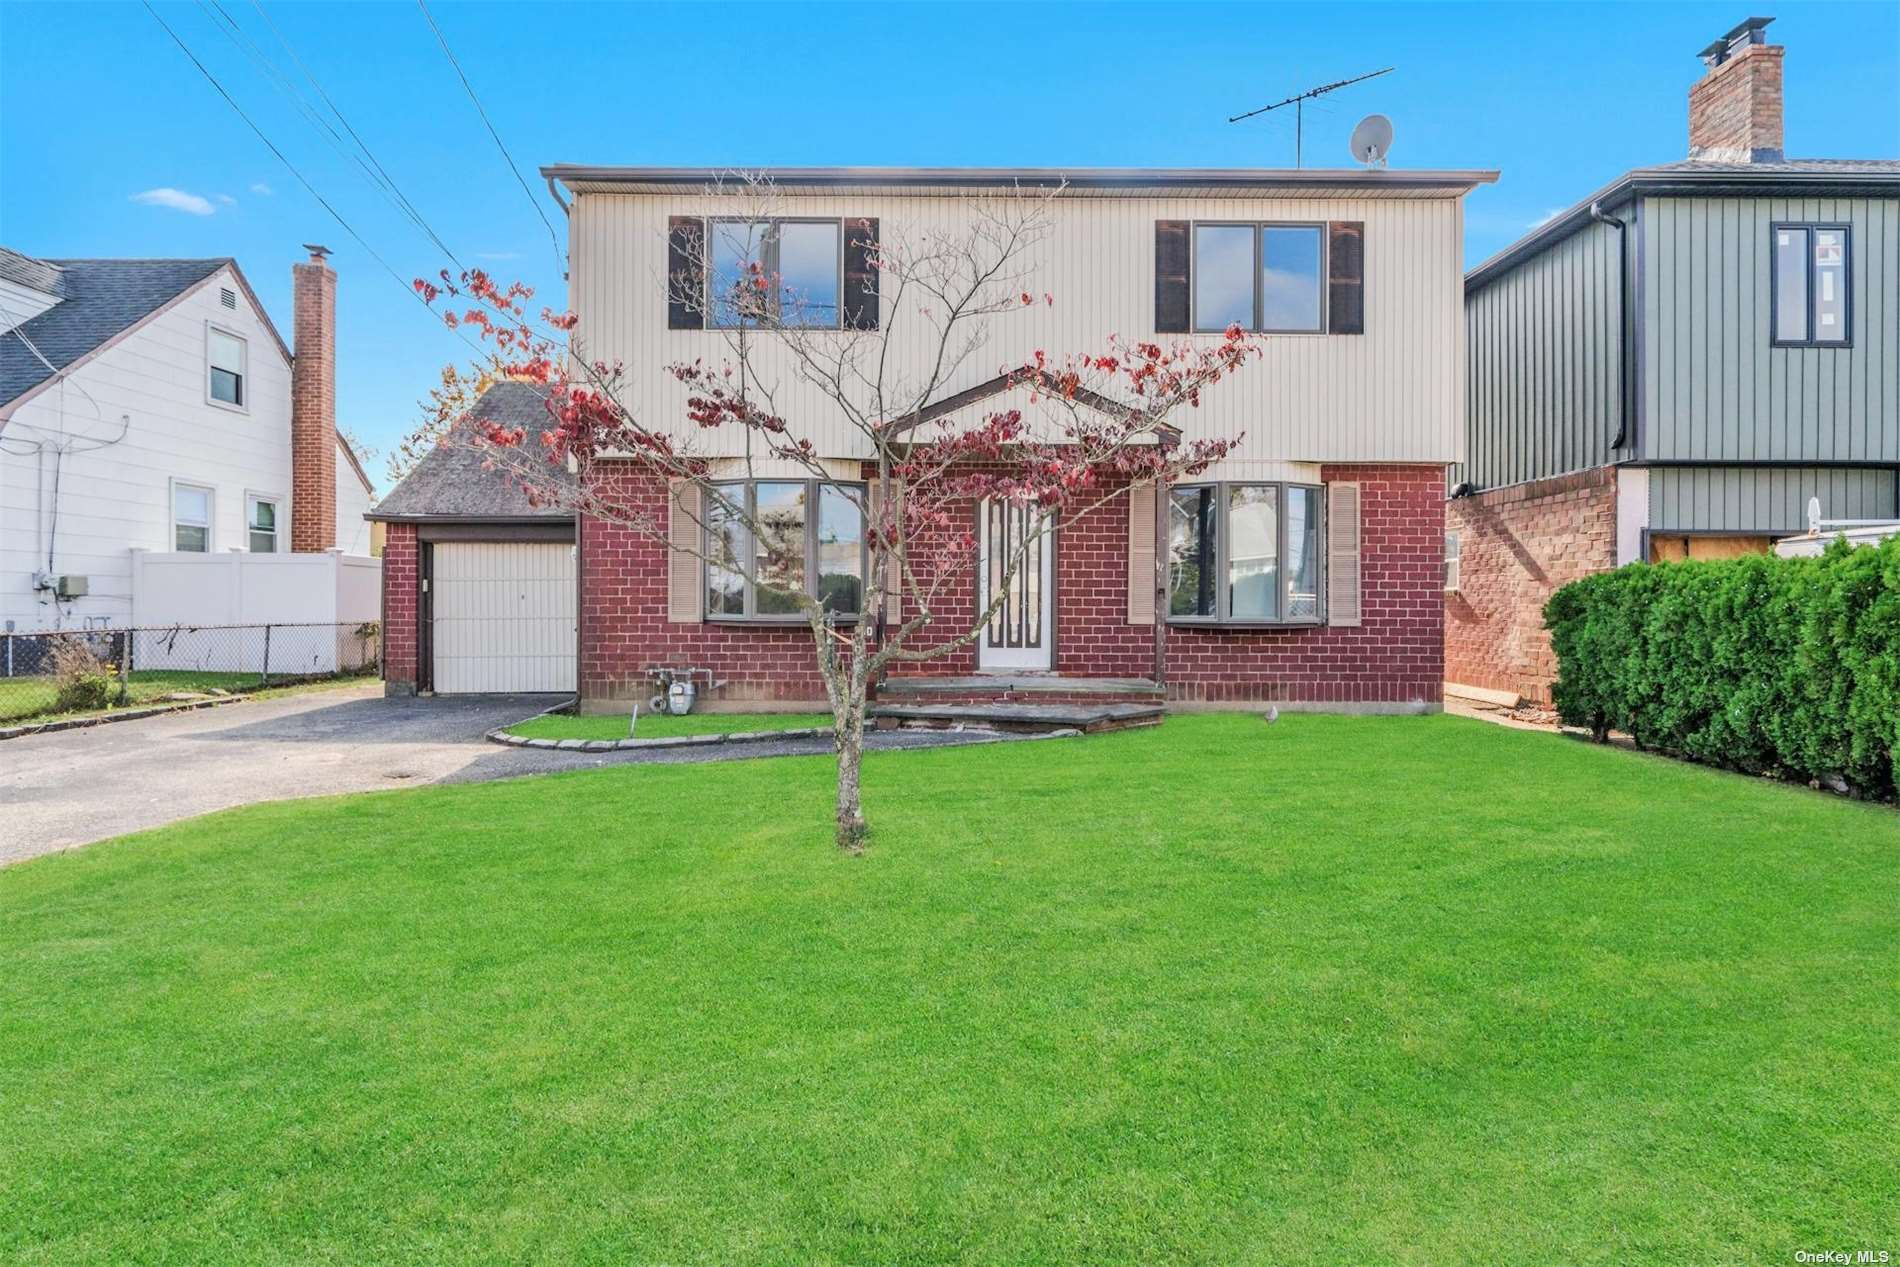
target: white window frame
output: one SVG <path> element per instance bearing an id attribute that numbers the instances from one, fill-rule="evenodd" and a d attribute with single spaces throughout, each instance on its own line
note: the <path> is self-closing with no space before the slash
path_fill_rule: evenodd
<path id="1" fill-rule="evenodd" d="M 1444 535 L 1445 542 L 1444 555 L 1444 577 L 1443 590 L 1448 593 L 1459 592 L 1461 584 L 1461 549 L 1460 534 L 1455 531 L 1447 531 Z"/>
<path id="2" fill-rule="evenodd" d="M 203 553 L 210 554 L 216 550 L 216 489 L 214 485 L 173 477 L 169 482 L 168 495 L 169 551 L 181 553 L 200 553 L 196 551 L 181 550 L 178 545 L 177 530 L 181 523 L 177 515 L 177 492 L 183 489 L 203 492 L 206 496 L 206 522 L 202 525 L 205 530 L 206 544 Z M 201 525 L 185 524 L 194 527 Z"/>
<path id="3" fill-rule="evenodd" d="M 205 324 L 203 389 L 206 403 L 223 410 L 245 414 L 251 413 L 252 383 L 249 368 L 249 340 L 245 335 L 217 321 L 207 320 Z M 218 399 L 212 392 L 211 336 L 214 331 L 236 341 L 240 347 L 241 367 L 239 374 L 239 403 L 235 404 Z"/>
<path id="4" fill-rule="evenodd" d="M 244 513 L 244 535 L 245 547 L 248 552 L 259 553 L 251 547 L 251 536 L 254 530 L 251 510 L 258 503 L 271 503 L 275 509 L 275 524 L 273 535 L 276 545 L 270 553 L 285 553 L 284 529 L 286 520 L 284 513 L 287 502 L 285 498 L 278 494 L 246 490 Z"/>

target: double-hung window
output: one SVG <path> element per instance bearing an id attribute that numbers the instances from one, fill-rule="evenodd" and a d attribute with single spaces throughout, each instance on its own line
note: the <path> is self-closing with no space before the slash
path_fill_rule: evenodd
<path id="1" fill-rule="evenodd" d="M 731 328 L 750 325 L 807 328 L 839 328 L 843 274 L 841 220 L 776 219 L 768 221 L 716 219 L 711 222 L 710 310 L 714 327 Z"/>
<path id="2" fill-rule="evenodd" d="M 1177 487 L 1169 490 L 1168 597 L 1170 621 L 1245 624 L 1308 624 L 1321 620 L 1322 489 L 1316 486 L 1282 483 L 1221 483 Z"/>
<path id="3" fill-rule="evenodd" d="M 839 485 L 813 480 L 761 480 L 715 484 L 706 499 L 706 609 L 709 620 L 803 620 L 797 595 L 814 596 L 827 611 L 843 618 L 860 615 L 867 565 L 865 536 L 860 508 L 866 492 L 862 485 Z"/>
<path id="4" fill-rule="evenodd" d="M 213 490 L 208 487 L 174 481 L 172 488 L 173 549 L 182 552 L 208 552 L 211 548 L 211 530 L 213 499 Z"/>
<path id="5" fill-rule="evenodd" d="M 1193 328 L 1200 332 L 1220 332 L 1236 324 L 1247 330 L 1272 333 L 1323 333 L 1326 328 L 1326 228 L 1325 224 L 1232 223 L 1196 223 L 1193 232 Z"/>
<path id="6" fill-rule="evenodd" d="M 246 515 L 249 550 L 255 553 L 275 553 L 279 550 L 278 499 L 251 494 L 246 496 Z"/>
<path id="7" fill-rule="evenodd" d="M 1850 226 L 1839 224 L 1778 224 L 1771 226 L 1772 306 L 1773 343 L 1778 346 L 1844 346 L 1851 343 Z"/>
<path id="8" fill-rule="evenodd" d="M 247 347 L 244 339 L 214 326 L 207 326 L 207 394 L 211 401 L 239 408 L 247 406 Z"/>

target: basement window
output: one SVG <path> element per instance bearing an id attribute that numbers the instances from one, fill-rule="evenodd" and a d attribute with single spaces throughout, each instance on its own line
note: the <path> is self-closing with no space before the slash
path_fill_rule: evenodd
<path id="1" fill-rule="evenodd" d="M 867 491 L 863 485 L 837 485 L 814 480 L 763 480 L 714 484 L 706 502 L 706 618 L 717 621 L 803 622 L 799 594 L 816 598 L 827 612 L 846 619 L 859 616 L 868 561 L 861 506 Z M 747 528 L 748 518 L 760 528 L 756 535 Z"/>
<path id="2" fill-rule="evenodd" d="M 1170 622 L 1251 625 L 1274 624 L 1317 624 L 1321 618 L 1322 490 L 1317 486 L 1280 483 L 1182 486 L 1169 491 L 1168 598 Z"/>
<path id="3" fill-rule="evenodd" d="M 1851 313 L 1850 228 L 1843 224 L 1778 224 L 1771 227 L 1771 261 L 1772 283 L 1771 320 L 1774 346 L 1848 346 L 1851 342 Z"/>
<path id="4" fill-rule="evenodd" d="M 241 409 L 247 405 L 247 346 L 245 340 L 221 328 L 207 326 L 208 398 L 213 402 Z"/>

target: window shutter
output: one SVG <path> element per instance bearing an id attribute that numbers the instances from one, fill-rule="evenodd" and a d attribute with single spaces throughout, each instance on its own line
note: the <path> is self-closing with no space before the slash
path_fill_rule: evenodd
<path id="1" fill-rule="evenodd" d="M 1360 485 L 1356 483 L 1333 483 L 1328 486 L 1327 539 L 1327 591 L 1328 623 L 1337 626 L 1359 626 L 1361 622 L 1361 538 Z"/>
<path id="2" fill-rule="evenodd" d="M 901 623 L 903 602 L 903 580 L 901 567 L 895 555 L 887 550 L 885 554 L 885 621 L 890 625 Z M 868 485 L 867 509 L 872 525 L 882 524 L 882 490 L 878 481 L 874 475 Z M 894 478 L 891 483 L 896 505 L 893 509 L 894 516 L 902 505 L 902 484 Z"/>
<path id="3" fill-rule="evenodd" d="M 705 253 L 706 234 L 705 221 L 696 217 L 671 216 L 668 221 L 668 272 L 666 302 L 669 329 L 700 329 L 704 327 Z"/>
<path id="4" fill-rule="evenodd" d="M 669 481 L 668 566 L 668 592 L 667 621 L 671 623 L 700 623 L 703 619 L 704 590 L 700 557 L 702 488 L 693 481 L 677 478 Z"/>
<path id="5" fill-rule="evenodd" d="M 1364 245 L 1363 222 L 1329 222 L 1329 267 L 1328 303 L 1329 313 L 1328 331 L 1333 334 L 1364 334 Z"/>
<path id="6" fill-rule="evenodd" d="M 1156 220 L 1155 225 L 1155 328 L 1158 333 L 1187 332 L 1189 328 L 1189 222 L 1178 220 Z"/>
<path id="7" fill-rule="evenodd" d="M 1153 481 L 1132 485 L 1128 494 L 1128 573 L 1127 624 L 1152 625 L 1155 621 L 1156 485 Z"/>
<path id="8" fill-rule="evenodd" d="M 874 218 L 848 218 L 844 221 L 843 294 L 843 323 L 846 329 L 874 330 L 879 328 L 879 301 L 877 272 L 873 261 L 878 243 L 878 220 Z"/>

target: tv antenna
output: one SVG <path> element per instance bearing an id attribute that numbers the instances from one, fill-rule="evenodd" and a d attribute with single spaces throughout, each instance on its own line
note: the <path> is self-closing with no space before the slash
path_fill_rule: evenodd
<path id="1" fill-rule="evenodd" d="M 1235 123 L 1282 108 L 1287 105 L 1294 105 L 1296 110 L 1296 169 L 1302 165 L 1303 151 L 1303 104 L 1305 100 L 1317 98 L 1342 88 L 1392 72 L 1396 67 L 1389 67 L 1350 78 L 1318 86 L 1269 105 L 1227 119 L 1228 123 Z"/>

